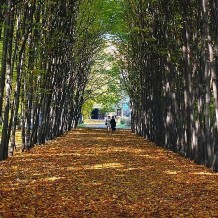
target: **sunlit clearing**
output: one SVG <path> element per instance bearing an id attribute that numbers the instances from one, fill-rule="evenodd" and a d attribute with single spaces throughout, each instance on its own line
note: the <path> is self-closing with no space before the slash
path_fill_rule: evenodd
<path id="1" fill-rule="evenodd" d="M 83 154 L 79 153 L 71 153 L 67 154 L 65 153 L 61 153 L 63 154 L 59 154 L 57 155 L 61 157 L 62 156 L 81 156 Z"/>
<path id="2" fill-rule="evenodd" d="M 165 171 L 165 173 L 171 175 L 175 175 L 179 173 L 178 171 L 172 171 L 169 170 Z"/>
<path id="3" fill-rule="evenodd" d="M 197 175 L 207 175 L 218 176 L 218 174 L 216 174 L 212 172 L 211 173 L 209 172 L 194 172 L 190 174 Z"/>
<path id="4" fill-rule="evenodd" d="M 88 165 L 84 165 L 84 166 L 77 168 L 79 167 L 67 167 L 67 170 L 71 171 L 84 170 L 102 169 L 109 169 L 109 168 L 113 169 L 118 168 L 122 168 L 123 166 L 122 164 L 118 163 L 104 163 L 102 164 Z"/>
<path id="5" fill-rule="evenodd" d="M 44 179 L 47 181 L 55 181 L 61 179 L 63 177 L 54 177 L 56 176 L 48 178 Z"/>
<path id="6" fill-rule="evenodd" d="M 93 166 L 88 166 L 84 168 L 88 169 L 101 169 L 114 168 L 118 168 L 123 167 L 123 165 L 119 163 L 105 163 L 101 164 L 97 164 Z"/>
<path id="7" fill-rule="evenodd" d="M 103 184 L 100 182 L 90 182 L 82 185 L 89 186 L 101 186 Z"/>
<path id="8" fill-rule="evenodd" d="M 16 179 L 16 183 L 13 184 L 18 186 L 20 186 L 18 185 L 27 183 L 32 184 L 33 184 L 41 182 L 53 182 L 64 178 L 65 177 L 60 177 L 52 176 L 54 177 L 49 177 L 37 179 L 32 179 L 29 183 L 28 179 L 25 179 L 21 178 L 21 180 L 18 176 Z"/>
<path id="9" fill-rule="evenodd" d="M 135 155 L 139 157 L 144 157 L 149 159 L 153 159 L 155 158 L 150 155 L 146 154 L 141 154 L 139 155 Z"/>

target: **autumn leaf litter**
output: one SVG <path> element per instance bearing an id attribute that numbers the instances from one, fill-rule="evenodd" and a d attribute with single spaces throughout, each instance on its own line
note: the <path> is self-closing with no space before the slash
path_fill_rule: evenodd
<path id="1" fill-rule="evenodd" d="M 0 163 L 0 217 L 9 218 L 24 217 L 28 218 L 35 217 L 68 217 L 72 218 L 87 217 L 111 218 L 118 217 L 218 217 L 218 175 L 203 166 L 200 166 L 185 158 L 168 150 L 163 149 L 144 139 L 135 135 L 129 131 L 118 130 L 114 136 L 108 136 L 104 130 L 86 129 L 76 129 L 43 146 L 37 146 L 27 153 L 21 153 L 17 152 L 14 158 Z"/>

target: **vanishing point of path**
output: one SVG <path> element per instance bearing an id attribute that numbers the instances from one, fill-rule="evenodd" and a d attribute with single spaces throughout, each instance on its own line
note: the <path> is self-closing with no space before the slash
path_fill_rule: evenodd
<path id="1" fill-rule="evenodd" d="M 78 218 L 82 217 L 93 218 L 126 218 L 130 217 L 134 218 L 143 217 L 153 218 L 166 217 L 194 217 L 198 218 L 209 217 L 218 217 L 218 176 L 203 166 L 199 166 L 188 160 L 176 154 L 158 147 L 146 140 L 133 134 L 129 131 L 118 130 L 113 137 L 106 135 L 105 130 L 87 129 L 76 129 L 43 146 L 37 146 L 28 153 L 16 153 L 14 158 L 0 163 L 0 218 L 15 218 L 19 217 L 26 218 Z"/>

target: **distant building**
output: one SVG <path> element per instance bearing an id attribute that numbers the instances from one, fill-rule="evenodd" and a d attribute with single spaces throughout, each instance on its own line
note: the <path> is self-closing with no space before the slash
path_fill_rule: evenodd
<path id="1" fill-rule="evenodd" d="M 91 119 L 104 119 L 104 117 L 105 115 L 101 113 L 100 114 L 100 110 L 102 106 L 101 104 L 94 104 L 93 107 L 93 109 L 91 113 Z"/>
<path id="2" fill-rule="evenodd" d="M 102 105 L 100 104 L 94 104 L 93 109 L 91 113 L 91 119 L 103 119 L 108 116 L 126 117 L 130 117 L 131 115 L 130 102 L 130 98 L 127 96 L 125 96 L 118 104 L 114 106 L 114 111 L 110 111 L 104 114 L 99 112 L 102 107 Z"/>

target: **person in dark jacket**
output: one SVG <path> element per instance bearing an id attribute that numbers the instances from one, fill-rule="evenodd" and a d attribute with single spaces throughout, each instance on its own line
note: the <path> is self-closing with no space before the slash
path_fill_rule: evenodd
<path id="1" fill-rule="evenodd" d="M 111 131 L 112 131 L 111 134 L 113 134 L 116 129 L 116 123 L 115 118 L 113 115 L 111 121 L 110 119 Z"/>

